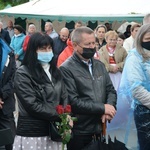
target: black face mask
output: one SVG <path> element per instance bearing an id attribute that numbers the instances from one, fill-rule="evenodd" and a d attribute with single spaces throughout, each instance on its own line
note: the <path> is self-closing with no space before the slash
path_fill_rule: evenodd
<path id="1" fill-rule="evenodd" d="M 89 59 L 93 57 L 96 51 L 96 48 L 83 48 L 83 53 L 81 55 L 83 58 L 88 59 Z"/>
<path id="2" fill-rule="evenodd" d="M 148 50 L 150 50 L 150 41 L 148 42 L 142 42 L 141 45 L 142 47 Z"/>

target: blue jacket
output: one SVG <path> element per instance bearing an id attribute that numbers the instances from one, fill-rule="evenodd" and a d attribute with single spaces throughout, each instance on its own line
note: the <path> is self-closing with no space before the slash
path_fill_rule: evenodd
<path id="1" fill-rule="evenodd" d="M 11 50 L 11 52 L 5 55 L 8 57 L 6 57 L 5 66 L 4 64 L 3 68 L 2 72 L 4 73 L 1 73 L 0 78 L 0 97 L 4 102 L 3 108 L 1 109 L 0 114 L 2 111 L 4 115 L 10 114 L 15 110 L 15 106 L 14 91 L 14 85 L 13 80 L 14 74 L 16 70 L 16 67 L 14 54 Z M 4 46 L 4 44 L 2 41 L 1 43 L 0 49 L 0 53 L 1 51 L 2 53 L 2 46 Z M 3 52 L 6 51 L 5 52 L 6 54 L 7 48 L 6 50 L 6 45 L 5 48 Z M 1 53 L 1 59 L 2 60 L 2 58 L 4 58 Z M 1 63 L 0 64 L 1 66 L 2 61 L 1 60 Z M 4 56 L 4 53 L 3 54 Z"/>
<path id="2" fill-rule="evenodd" d="M 14 50 L 14 54 L 16 55 L 20 55 L 19 56 L 18 60 L 22 61 L 24 57 L 23 44 L 25 37 L 26 36 L 22 33 L 18 36 L 16 36 L 14 35 L 11 40 L 10 47 Z"/>

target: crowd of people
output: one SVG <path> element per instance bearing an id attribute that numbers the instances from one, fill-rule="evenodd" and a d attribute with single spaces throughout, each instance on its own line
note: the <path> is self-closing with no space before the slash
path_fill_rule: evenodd
<path id="1" fill-rule="evenodd" d="M 131 119 L 135 124 L 137 143 L 134 145 L 137 150 L 148 150 L 150 146 L 150 79 L 150 14 L 146 14 L 142 24 L 136 23 L 130 26 L 127 26 L 126 33 L 119 33 L 111 28 L 108 23 L 99 25 L 94 30 L 83 25 L 81 21 L 75 23 L 74 29 L 62 28 L 59 33 L 56 32 L 51 22 L 45 22 L 45 32 L 37 31 L 35 25 L 31 23 L 28 27 L 27 32 L 19 25 L 13 25 L 13 21 L 8 21 L 8 26 L 3 29 L 3 23 L 0 21 L 0 132 L 5 129 L 11 129 L 13 139 L 13 143 L 9 141 L 2 145 L 0 140 L 0 150 L 61 150 L 62 146 L 61 142 L 51 140 L 50 122 L 60 122 L 59 114 L 56 110 L 57 105 L 70 105 L 72 112 L 68 117 L 71 128 L 71 139 L 67 145 L 67 150 L 82 150 L 91 142 L 94 136 L 100 139 L 102 131 L 102 126 L 104 123 L 108 124 L 108 130 L 114 130 L 114 127 L 123 128 L 125 135 L 119 135 L 125 138 L 124 142 L 128 148 L 133 149 L 126 144 L 129 137 L 128 131 L 132 128 Z M 16 106 L 18 109 L 17 122 L 15 122 L 14 113 Z M 77 121 L 73 123 L 71 116 L 76 117 Z M 120 121 L 124 116 L 125 125 Z"/>

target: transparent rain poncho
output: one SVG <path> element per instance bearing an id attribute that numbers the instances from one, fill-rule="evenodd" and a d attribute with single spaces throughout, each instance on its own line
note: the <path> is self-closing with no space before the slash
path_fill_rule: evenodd
<path id="1" fill-rule="evenodd" d="M 115 135 L 117 139 L 126 144 L 127 147 L 131 150 L 138 150 L 139 148 L 137 133 L 137 127 L 139 131 L 140 129 L 141 131 L 144 126 L 144 137 L 146 140 L 145 149 L 143 148 L 144 150 L 148 150 L 148 147 L 150 147 L 150 60 L 144 61 L 143 60 L 142 56 L 135 50 L 137 49 L 132 49 L 129 53 L 126 59 L 126 60 L 122 74 L 120 85 L 118 92 L 117 105 L 117 112 L 115 117 L 114 118 L 111 122 L 107 124 L 107 133 L 113 138 Z M 135 118 L 134 114 L 136 114 L 136 118 L 141 118 L 141 122 L 138 122 L 138 127 L 135 126 Z"/>

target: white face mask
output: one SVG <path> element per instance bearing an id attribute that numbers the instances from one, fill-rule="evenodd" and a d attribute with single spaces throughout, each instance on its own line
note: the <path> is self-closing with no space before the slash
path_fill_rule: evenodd
<path id="1" fill-rule="evenodd" d="M 38 58 L 36 58 L 40 61 L 38 62 L 45 63 L 49 63 L 52 59 L 54 55 L 52 51 L 48 52 L 37 52 L 38 56 Z"/>

